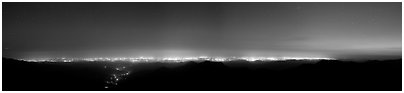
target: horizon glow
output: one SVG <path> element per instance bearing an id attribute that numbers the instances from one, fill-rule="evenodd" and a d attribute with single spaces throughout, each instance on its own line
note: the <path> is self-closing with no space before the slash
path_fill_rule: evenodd
<path id="1" fill-rule="evenodd" d="M 84 61 L 89 62 L 99 61 L 118 62 L 122 61 L 129 62 L 178 62 L 197 61 L 209 61 L 220 62 L 233 61 L 242 60 L 251 62 L 258 61 L 277 61 L 296 60 L 337 60 L 333 58 L 315 57 L 214 57 L 200 56 L 198 57 L 162 57 L 158 58 L 154 57 L 120 57 L 110 58 L 106 57 L 88 58 L 42 58 L 22 59 L 18 59 L 23 61 L 32 62 L 80 62 Z"/>
<path id="2" fill-rule="evenodd" d="M 164 57 L 171 59 L 175 57 L 191 57 L 195 56 L 224 57 L 316 57 L 343 59 L 372 60 L 393 59 L 402 58 L 402 4 L 398 2 L 272 2 L 234 2 L 184 3 L 174 2 L 142 3 L 138 2 L 118 3 L 109 2 L 101 3 L 53 3 L 49 2 L 37 3 L 28 3 L 6 2 L 3 5 L 3 56 L 17 59 L 40 58 L 51 58 L 64 57 L 68 58 L 121 57 L 134 57 L 141 56 Z M 219 58 L 216 60 L 224 60 Z"/>

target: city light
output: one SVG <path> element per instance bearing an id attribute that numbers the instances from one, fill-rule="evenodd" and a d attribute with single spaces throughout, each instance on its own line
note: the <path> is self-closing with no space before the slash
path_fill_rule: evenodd
<path id="1" fill-rule="evenodd" d="M 126 66 L 119 65 L 115 65 L 113 71 L 112 69 L 112 74 L 108 77 L 107 78 L 105 82 L 106 82 L 105 88 L 112 88 L 117 86 L 119 82 L 123 80 L 127 77 L 128 77 L 128 76 L 130 72 L 130 70 L 128 70 Z M 108 66 L 104 66 L 105 69 L 107 69 L 106 67 Z M 113 57 L 112 59 L 114 59 Z"/>
<path id="2" fill-rule="evenodd" d="M 22 59 L 22 60 L 30 62 L 93 62 L 97 61 L 104 62 L 154 62 L 178 62 L 197 61 L 210 61 L 219 62 L 232 61 L 243 60 L 251 62 L 258 61 L 276 61 L 295 60 L 337 60 L 333 58 L 319 57 L 213 57 L 201 56 L 199 57 L 164 57 L 160 58 L 152 57 L 133 57 L 129 58 L 125 57 L 118 57 L 110 58 L 106 57 L 88 58 L 42 58 L 26 59 Z M 116 69 L 119 70 L 119 68 Z"/>

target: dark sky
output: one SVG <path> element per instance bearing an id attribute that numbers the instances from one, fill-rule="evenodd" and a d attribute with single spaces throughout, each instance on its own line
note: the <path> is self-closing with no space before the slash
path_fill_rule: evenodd
<path id="1" fill-rule="evenodd" d="M 369 3 L 283 3 L 266 2 L 244 3 L 130 3 L 3 3 L 3 42 L 3 57 L 21 58 L 44 57 L 120 57 L 143 56 L 262 56 L 290 56 L 313 57 L 354 58 L 371 58 L 375 59 L 401 57 L 402 19 L 400 2 L 392 3 L 385 2 Z"/>

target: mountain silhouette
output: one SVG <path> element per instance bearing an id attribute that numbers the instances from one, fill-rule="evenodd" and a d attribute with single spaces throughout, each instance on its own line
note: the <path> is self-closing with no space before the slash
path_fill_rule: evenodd
<path id="1" fill-rule="evenodd" d="M 120 62 L 83 62 L 61 63 L 44 63 L 26 62 L 18 60 L 3 58 L 3 91 L 24 90 L 116 90 L 139 91 L 151 90 L 154 91 L 170 91 L 174 90 L 179 91 L 247 91 L 340 91 L 401 91 L 402 82 L 401 59 L 395 60 L 356 62 L 334 60 L 330 61 L 323 60 L 316 63 L 298 63 L 299 61 L 276 62 L 250 63 L 242 62 L 238 63 L 214 62 L 209 61 L 197 62 L 167 63 L 137 63 L 139 64 Z M 104 87 L 106 78 L 114 71 L 104 67 L 125 66 L 132 72 L 115 87 L 106 89 Z M 281 70 L 272 69 L 272 67 L 287 64 L 294 65 Z M 247 64 L 249 65 L 243 66 L 239 64 Z"/>

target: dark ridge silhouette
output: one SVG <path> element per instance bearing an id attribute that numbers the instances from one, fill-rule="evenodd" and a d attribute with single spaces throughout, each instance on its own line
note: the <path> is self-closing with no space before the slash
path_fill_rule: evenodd
<path id="1" fill-rule="evenodd" d="M 61 63 L 40 63 L 26 62 L 18 60 L 3 58 L 3 91 L 48 90 L 54 90 L 58 91 L 67 90 L 109 90 L 144 91 L 235 91 L 402 91 L 402 63 L 401 59 L 380 61 L 375 60 L 363 62 L 342 61 L 334 60 L 322 60 L 318 62 L 300 61 L 259 62 L 248 62 L 244 61 L 228 62 L 212 62 L 208 61 L 200 62 L 164 63 L 159 62 L 155 63 L 137 63 L 137 64 L 126 62 L 83 62 Z M 118 65 L 125 66 L 132 72 L 125 79 L 118 82 L 118 86 L 111 88 L 105 89 L 105 79 L 114 71 L 104 67 L 113 67 Z M 274 67 L 287 68 L 285 69 L 274 69 Z"/>

